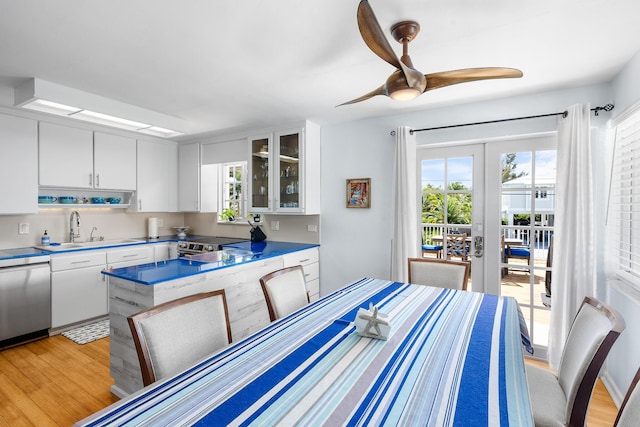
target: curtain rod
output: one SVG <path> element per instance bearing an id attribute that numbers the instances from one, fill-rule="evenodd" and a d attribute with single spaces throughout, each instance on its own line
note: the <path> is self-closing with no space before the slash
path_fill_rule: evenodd
<path id="1" fill-rule="evenodd" d="M 479 122 L 452 125 L 428 128 L 411 130 L 410 133 L 435 130 L 468 126 L 476 125 L 489 124 L 501 122 L 520 120 L 530 119 L 554 116 L 561 115 L 565 118 L 568 114 L 567 110 L 562 112 L 545 114 L 521 117 L 510 118 Z M 598 116 L 599 111 L 610 111 L 614 108 L 614 104 L 607 104 L 601 107 L 602 106 L 595 107 L 590 110 L 594 112 L 595 116 Z M 395 135 L 395 131 L 391 131 L 391 135 Z"/>

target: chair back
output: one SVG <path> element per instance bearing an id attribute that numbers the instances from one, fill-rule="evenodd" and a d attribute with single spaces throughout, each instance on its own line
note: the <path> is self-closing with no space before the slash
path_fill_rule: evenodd
<path id="1" fill-rule="evenodd" d="M 309 299 L 304 274 L 303 267 L 299 265 L 281 269 L 270 273 L 260 278 L 260 281 L 267 305 L 271 322 L 288 315 L 309 303 Z"/>
<path id="2" fill-rule="evenodd" d="M 149 308 L 127 318 L 136 348 L 143 378 L 143 385 L 147 385 L 180 372 L 204 357 L 229 344 L 232 338 L 224 289 L 185 297 Z"/>
<path id="3" fill-rule="evenodd" d="M 445 251 L 446 259 L 448 259 L 452 256 L 460 257 L 464 260 L 466 260 L 468 255 L 468 248 L 466 239 L 468 234 L 462 233 L 460 234 L 445 234 Z"/>
<path id="4" fill-rule="evenodd" d="M 638 425 L 638 420 L 640 420 L 640 387 L 637 386 L 640 381 L 640 368 L 634 377 L 622 403 L 615 421 L 614 427 L 634 427 Z"/>
<path id="5" fill-rule="evenodd" d="M 469 271 L 469 263 L 464 261 L 457 261 L 428 258 L 408 258 L 408 282 L 415 284 L 427 285 L 460 290 L 466 290 L 467 286 Z"/>
<path id="6" fill-rule="evenodd" d="M 558 372 L 558 381 L 567 398 L 566 419 L 567 425 L 578 426 L 584 425 L 589 403 L 594 386 L 601 368 L 613 344 L 625 327 L 622 317 L 611 308 L 593 298 L 585 297 L 580 309 L 574 320 L 565 343 Z"/>
<path id="7" fill-rule="evenodd" d="M 638 420 L 640 420 L 640 387 L 637 386 L 640 381 L 640 368 L 634 377 L 622 403 L 615 421 L 614 427 L 634 427 L 638 425 Z"/>

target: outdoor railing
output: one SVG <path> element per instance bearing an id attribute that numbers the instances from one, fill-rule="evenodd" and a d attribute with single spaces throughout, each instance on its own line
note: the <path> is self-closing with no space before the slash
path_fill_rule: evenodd
<path id="1" fill-rule="evenodd" d="M 533 239 L 531 239 L 532 230 L 530 226 L 524 225 L 517 225 L 513 226 L 502 226 L 501 229 L 506 238 L 510 238 L 522 240 L 522 245 L 534 250 L 534 258 L 546 258 L 546 255 L 550 240 L 553 235 L 553 227 L 545 226 L 536 226 L 533 230 Z M 451 233 L 464 233 L 471 234 L 471 224 L 449 224 L 446 226 L 443 224 L 438 224 L 422 223 L 422 240 L 423 244 L 434 245 L 442 244 L 441 236 Z M 431 236 L 440 236 L 440 240 L 434 241 Z"/>

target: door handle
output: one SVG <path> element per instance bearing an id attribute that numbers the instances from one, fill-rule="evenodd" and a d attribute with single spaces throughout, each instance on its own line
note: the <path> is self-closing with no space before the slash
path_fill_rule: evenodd
<path id="1" fill-rule="evenodd" d="M 479 258 L 483 256 L 484 249 L 483 238 L 482 236 L 474 236 L 473 240 L 474 246 L 474 256 Z"/>

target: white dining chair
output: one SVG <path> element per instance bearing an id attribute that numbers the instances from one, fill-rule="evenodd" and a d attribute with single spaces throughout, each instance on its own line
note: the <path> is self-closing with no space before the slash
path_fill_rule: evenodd
<path id="1" fill-rule="evenodd" d="M 271 321 L 284 317 L 288 315 L 309 303 L 309 298 L 302 266 L 298 265 L 277 270 L 266 275 L 260 278 L 260 282 L 262 287 Z"/>
<path id="2" fill-rule="evenodd" d="M 640 420 L 640 387 L 637 386 L 640 381 L 640 369 L 638 369 L 634 378 L 631 383 L 620 408 L 613 427 L 637 427 Z"/>
<path id="3" fill-rule="evenodd" d="M 542 368 L 527 364 L 526 371 L 535 425 L 540 426 L 584 426 L 592 392 L 600 370 L 612 346 L 624 328 L 624 321 L 614 310 L 594 298 L 586 297 L 571 327 L 563 350 L 557 375 Z"/>
<path id="4" fill-rule="evenodd" d="M 224 289 L 185 297 L 155 306 L 128 317 L 128 321 L 138 356 L 144 385 L 146 386 L 156 381 L 178 373 L 206 356 L 228 345 L 232 339 L 225 294 Z"/>
<path id="5" fill-rule="evenodd" d="M 409 283 L 434 286 L 453 289 L 466 290 L 469 273 L 469 262 L 427 258 L 408 258 L 408 279 Z"/>

